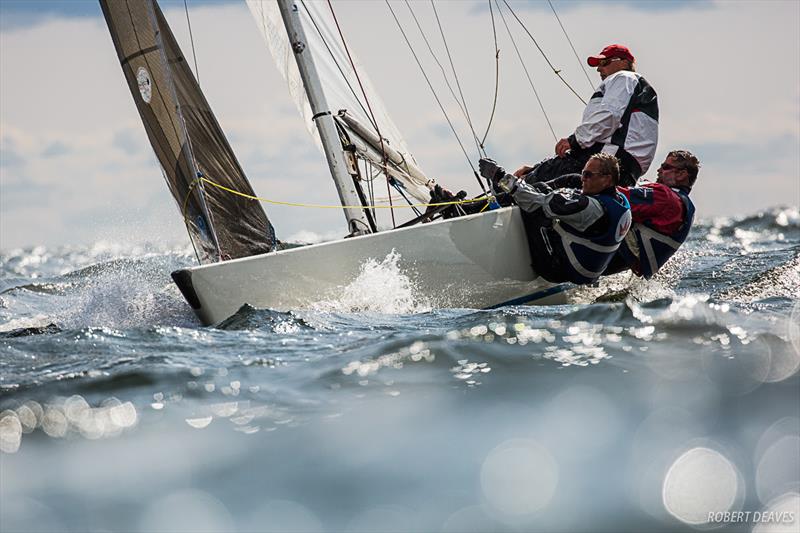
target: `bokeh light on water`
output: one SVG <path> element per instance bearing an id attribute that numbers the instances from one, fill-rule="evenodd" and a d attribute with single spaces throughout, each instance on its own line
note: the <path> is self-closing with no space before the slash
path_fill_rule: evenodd
<path id="1" fill-rule="evenodd" d="M 54 438 L 75 437 L 79 436 L 91 440 L 115 437 L 135 426 L 138 420 L 137 410 L 130 401 L 124 403 L 114 397 L 106 398 L 98 407 L 92 407 L 81 395 L 74 395 L 68 398 L 56 398 L 44 404 L 31 400 L 24 402 L 15 409 L 7 410 L 0 413 L 0 452 L 13 453 L 19 449 L 24 434 L 30 433 L 38 428 L 48 436 Z"/>
<path id="2" fill-rule="evenodd" d="M 757 495 L 762 504 L 767 504 L 778 496 L 791 491 L 800 492 L 800 420 L 792 417 L 786 417 L 777 421 L 766 429 L 759 439 L 753 455 L 753 463 L 755 467 L 755 487 Z"/>
<path id="3" fill-rule="evenodd" d="M 760 518 L 752 529 L 752 533 L 795 533 L 800 530 L 800 493 L 796 492 L 790 492 L 781 495 L 772 500 L 759 512 Z"/>
<path id="4" fill-rule="evenodd" d="M 139 531 L 146 532 L 181 533 L 187 532 L 208 533 L 224 533 L 236 530 L 235 522 L 224 504 L 207 493 L 196 490 L 182 490 L 156 499 L 148 505 L 139 521 Z"/>
<path id="5" fill-rule="evenodd" d="M 268 500 L 257 504 L 255 512 L 242 524 L 240 531 L 246 532 L 293 533 L 320 533 L 326 530 L 320 520 L 311 510 L 295 501 L 285 500 Z"/>
<path id="6" fill-rule="evenodd" d="M 524 515 L 534 513 L 547 506 L 555 491 L 558 483 L 558 465 L 548 450 L 533 440 L 515 439 L 503 443 L 491 451 L 484 461 L 481 470 L 481 485 L 484 495 L 489 503 L 495 510 L 504 515 Z"/>
<path id="7" fill-rule="evenodd" d="M 721 452 L 705 447 L 696 447 L 684 452 L 670 467 L 663 482 L 663 503 L 668 512 L 683 522 L 694 525 L 709 522 L 709 515 L 737 510 L 735 506 L 740 503 L 741 495 L 744 491 L 736 468 Z"/>
<path id="8" fill-rule="evenodd" d="M 0 414 L 0 451 L 7 453 L 15 453 L 19 448 L 22 436 L 22 425 L 16 412 L 10 411 L 5 411 Z"/>
<path id="9" fill-rule="evenodd" d="M 327 299 L 325 309 L 289 313 L 249 308 L 213 328 L 200 328 L 169 280 L 169 268 L 186 264 L 182 255 L 137 257 L 73 272 L 93 261 L 72 261 L 52 251 L 23 252 L 0 266 L 15 269 L 6 280 L 41 273 L 0 296 L 0 365 L 0 530 L 7 531 L 399 531 L 733 531 L 742 532 L 799 531 L 798 522 L 787 518 L 800 504 L 800 302 L 796 252 L 785 247 L 799 240 L 796 210 L 782 210 L 768 217 L 703 224 L 658 280 L 621 282 L 622 296 L 585 305 L 485 310 L 432 310 L 399 275 L 397 258 L 371 263 L 355 285 L 341 287 L 347 300 Z M 752 513 L 748 522 L 725 521 L 736 513 Z M 125 272 L 141 269 L 125 287 Z M 771 233 L 786 240 L 758 241 Z M 753 521 L 754 512 L 774 519 Z M 380 293 L 397 290 L 396 299 Z"/>

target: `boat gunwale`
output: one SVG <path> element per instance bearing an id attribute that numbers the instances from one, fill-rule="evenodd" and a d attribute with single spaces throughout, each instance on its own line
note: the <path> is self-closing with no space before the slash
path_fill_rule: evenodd
<path id="1" fill-rule="evenodd" d="M 232 259 L 201 265 L 195 265 L 177 269 L 176 272 L 184 270 L 193 271 L 191 272 L 217 267 L 224 264 L 232 264 L 244 262 L 268 256 L 276 256 L 295 253 L 301 250 L 307 250 L 336 244 L 342 242 L 353 241 L 363 239 L 373 238 L 383 235 L 415 230 L 423 226 L 421 224 L 402 228 L 394 228 L 378 232 L 341 238 L 334 240 L 304 245 L 289 249 L 278 250 L 250 256 Z M 512 211 L 518 208 L 515 206 L 509 206 L 494 210 L 466 215 L 424 223 L 424 227 L 429 227 L 442 224 L 457 222 L 474 219 L 492 213 L 497 214 L 501 212 Z"/>

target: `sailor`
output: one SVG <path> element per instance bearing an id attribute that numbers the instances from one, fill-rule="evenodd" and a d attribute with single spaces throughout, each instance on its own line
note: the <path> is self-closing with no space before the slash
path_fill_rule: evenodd
<path id="1" fill-rule="evenodd" d="M 629 269 L 638 276 L 650 279 L 678 249 L 687 238 L 694 219 L 695 207 L 689 196 L 698 175 L 700 164 L 696 156 L 686 150 L 675 150 L 670 152 L 657 171 L 658 181 L 641 183 L 635 187 L 617 187 L 618 191 L 626 196 L 630 204 L 633 224 L 604 275 L 614 274 Z M 552 188 L 577 188 L 581 186 L 581 174 L 568 174 L 545 183 Z"/>
<path id="2" fill-rule="evenodd" d="M 581 174 L 582 191 L 568 189 L 556 191 L 543 183 L 529 184 L 506 172 L 491 159 L 480 159 L 480 174 L 489 181 L 495 191 L 506 191 L 521 209 L 529 244 L 534 271 L 546 280 L 556 283 L 568 281 L 578 284 L 592 283 L 605 271 L 632 223 L 628 200 L 615 189 L 619 179 L 618 160 L 611 154 L 600 153 L 590 156 Z"/>
<path id="3" fill-rule="evenodd" d="M 523 166 L 513 174 L 519 177 L 525 175 L 525 179 L 530 183 L 550 180 L 566 174 L 579 172 L 591 155 L 599 152 L 615 155 L 620 162 L 620 185 L 633 186 L 638 178 L 648 170 L 655 156 L 658 138 L 658 124 L 659 112 L 656 92 L 640 74 L 636 73 L 634 56 L 627 47 L 617 44 L 606 46 L 599 54 L 586 59 L 589 65 L 596 68 L 602 80 L 586 106 L 581 123 L 569 137 L 560 139 L 555 146 L 556 157 L 547 159 L 534 166 Z"/>
<path id="4" fill-rule="evenodd" d="M 687 238 L 694 219 L 695 207 L 689 196 L 697 177 L 700 166 L 699 160 L 691 152 L 684 150 L 676 150 L 670 152 L 657 171 L 657 183 L 646 183 L 630 188 L 618 188 L 630 202 L 633 220 L 632 228 L 621 245 L 606 273 L 611 274 L 629 268 L 638 276 L 650 279 L 678 249 Z"/>

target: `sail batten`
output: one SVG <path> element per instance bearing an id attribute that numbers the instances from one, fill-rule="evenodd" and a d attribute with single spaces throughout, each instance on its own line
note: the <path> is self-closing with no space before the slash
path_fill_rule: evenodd
<path id="1" fill-rule="evenodd" d="M 254 255 L 272 250 L 276 242 L 274 230 L 259 202 L 234 195 L 216 187 L 205 189 L 200 178 L 204 177 L 225 187 L 251 196 L 255 195 L 177 43 L 164 16 L 155 0 L 99 0 L 127 82 L 154 152 L 162 168 L 166 182 L 180 210 L 200 262 L 205 263 Z"/>

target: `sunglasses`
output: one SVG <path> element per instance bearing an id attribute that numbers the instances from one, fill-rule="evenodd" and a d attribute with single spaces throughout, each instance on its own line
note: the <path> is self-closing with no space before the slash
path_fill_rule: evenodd
<path id="1" fill-rule="evenodd" d="M 678 171 L 679 170 L 685 170 L 681 167 L 671 165 L 667 163 L 663 163 L 660 165 L 660 169 L 663 170 L 667 171 L 672 170 Z"/>
<path id="2" fill-rule="evenodd" d="M 594 172 L 587 170 L 583 170 L 581 174 L 582 177 L 586 179 L 591 179 L 598 176 L 609 175 L 608 173 Z"/>
<path id="3" fill-rule="evenodd" d="M 608 59 L 600 59 L 597 66 L 604 67 L 611 63 L 611 62 L 623 60 L 620 58 L 606 58 Z"/>

